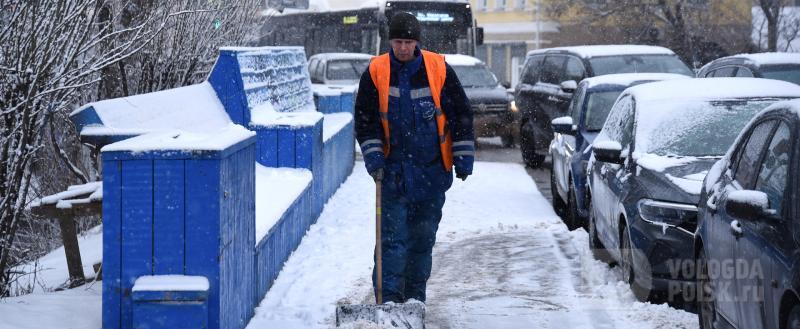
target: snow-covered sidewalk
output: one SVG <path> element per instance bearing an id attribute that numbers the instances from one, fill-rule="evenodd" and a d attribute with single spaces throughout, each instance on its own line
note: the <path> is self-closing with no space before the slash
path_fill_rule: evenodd
<path id="1" fill-rule="evenodd" d="M 552 210 L 522 166 L 513 164 L 478 162 L 474 174 L 465 182 L 457 181 L 448 193 L 434 254 L 434 267 L 428 290 L 428 309 L 426 322 L 427 328 L 697 328 L 696 315 L 668 307 L 637 302 L 615 270 L 592 258 L 586 233 L 581 230 L 569 232 Z M 260 305 L 248 328 L 332 328 L 336 302 L 367 303 L 372 301 L 370 280 L 374 242 L 374 185 L 361 164 L 357 163 L 353 174 L 327 205 L 317 224 L 312 227 Z"/>

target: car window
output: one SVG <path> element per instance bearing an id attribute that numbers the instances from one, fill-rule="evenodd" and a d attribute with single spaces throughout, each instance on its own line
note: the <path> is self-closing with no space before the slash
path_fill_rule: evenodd
<path id="1" fill-rule="evenodd" d="M 541 82 L 553 84 L 560 84 L 563 80 L 564 66 L 565 56 L 559 55 L 550 55 L 546 57 L 542 67 L 539 79 Z"/>
<path id="2" fill-rule="evenodd" d="M 321 73 L 321 68 L 325 66 L 324 65 L 322 60 L 318 60 L 313 68 L 313 70 L 311 74 L 315 81 L 322 84 L 323 80 Z"/>
<path id="3" fill-rule="evenodd" d="M 784 193 L 787 183 L 787 174 L 789 166 L 791 146 L 791 131 L 788 124 L 781 122 L 776 131 L 765 154 L 758 177 L 755 189 L 764 192 L 768 197 L 770 208 L 781 212 L 782 202 L 784 198 Z"/>
<path id="4" fill-rule="evenodd" d="M 588 95 L 588 102 L 586 106 L 586 112 L 584 116 L 584 123 L 586 131 L 599 131 L 603 126 L 615 101 L 623 90 L 612 90 L 610 91 L 593 92 Z"/>
<path id="5" fill-rule="evenodd" d="M 497 86 L 498 82 L 496 78 L 489 70 L 486 66 L 482 64 L 476 65 L 453 65 L 451 66 L 455 72 L 462 86 L 466 88 L 477 87 L 493 87 Z"/>
<path id="6" fill-rule="evenodd" d="M 308 69 L 310 77 L 313 83 L 317 81 L 316 70 L 319 60 L 317 59 L 313 59 L 309 62 L 308 67 Z"/>
<path id="7" fill-rule="evenodd" d="M 586 89 L 586 84 L 581 84 L 578 88 L 573 95 L 570 106 L 570 111 L 573 122 L 576 126 L 580 121 L 581 109 L 584 102 Z"/>
<path id="8" fill-rule="evenodd" d="M 674 73 L 694 77 L 694 72 L 687 67 L 676 55 L 623 55 L 621 56 L 611 56 L 595 57 L 588 60 L 595 76 L 618 73 Z"/>
<path id="9" fill-rule="evenodd" d="M 630 144 L 632 137 L 632 131 L 634 119 L 633 106 L 633 102 L 631 96 L 626 96 L 615 103 L 603 127 L 604 134 L 611 140 L 619 142 L 623 147 L 623 148 Z"/>
<path id="10" fill-rule="evenodd" d="M 741 65 L 738 69 L 736 73 L 736 77 L 754 77 L 754 76 L 751 70 L 745 67 L 741 67 Z"/>
<path id="11" fill-rule="evenodd" d="M 797 84 L 800 84 L 800 65 L 769 65 L 765 66 L 761 66 L 760 70 L 762 74 L 763 78 L 780 80 L 789 82 Z"/>
<path id="12" fill-rule="evenodd" d="M 582 62 L 577 58 L 568 55 L 566 65 L 565 76 L 564 81 L 573 80 L 579 83 L 585 76 L 585 70 Z"/>
<path id="13" fill-rule="evenodd" d="M 523 70 L 522 83 L 532 85 L 538 81 L 538 72 L 544 58 L 543 54 L 538 56 L 534 56 L 529 59 L 526 64 Z"/>
<path id="14" fill-rule="evenodd" d="M 736 68 L 732 66 L 727 66 L 729 67 L 725 67 L 714 70 L 713 75 L 713 77 L 732 77 Z"/>
<path id="15" fill-rule="evenodd" d="M 751 130 L 752 132 L 749 137 L 747 142 L 739 154 L 739 158 L 735 173 L 733 178 L 745 189 L 749 189 L 752 185 L 757 170 L 757 163 L 771 131 L 775 124 L 774 119 L 761 123 Z"/>
<path id="16" fill-rule="evenodd" d="M 355 60 L 342 60 L 328 61 L 327 65 L 326 74 L 327 80 L 358 80 L 369 64 L 369 59 L 357 59 Z"/>

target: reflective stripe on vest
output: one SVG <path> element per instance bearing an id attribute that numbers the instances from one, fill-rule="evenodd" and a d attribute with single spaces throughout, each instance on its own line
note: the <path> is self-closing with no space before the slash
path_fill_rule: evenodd
<path id="1" fill-rule="evenodd" d="M 412 95 L 413 98 L 426 96 L 432 96 L 436 109 L 436 119 L 443 164 L 447 172 L 451 171 L 453 164 L 452 137 L 447 128 L 446 119 L 441 107 L 441 94 L 446 78 L 446 68 L 444 56 L 428 51 L 422 50 L 422 55 L 429 85 L 429 95 L 428 90 L 419 92 L 419 95 Z M 382 147 L 387 158 L 390 152 L 390 128 L 388 118 L 389 104 L 389 97 L 395 87 L 390 88 L 390 77 L 391 65 L 388 53 L 373 58 L 369 66 L 370 75 L 378 93 L 380 119 L 383 129 L 385 143 Z"/>

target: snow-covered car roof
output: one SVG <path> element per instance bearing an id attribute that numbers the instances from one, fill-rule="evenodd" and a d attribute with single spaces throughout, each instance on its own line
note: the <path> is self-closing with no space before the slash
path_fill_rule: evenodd
<path id="1" fill-rule="evenodd" d="M 712 79 L 695 79 L 662 81 L 639 85 L 627 89 L 625 93 L 633 95 L 637 102 L 650 101 L 663 101 L 697 99 L 720 100 L 728 99 L 747 98 L 792 97 L 800 97 L 800 86 L 787 82 L 778 80 L 751 78 L 716 78 Z"/>
<path id="2" fill-rule="evenodd" d="M 688 79 L 692 78 L 682 74 L 660 73 L 625 73 L 621 74 L 610 74 L 587 78 L 581 81 L 582 84 L 586 84 L 586 88 L 592 88 L 603 85 L 629 86 L 637 82 L 646 81 L 658 81 L 678 79 Z"/>
<path id="3" fill-rule="evenodd" d="M 315 58 L 325 60 L 337 60 L 358 59 L 363 59 L 370 60 L 373 56 L 368 54 L 358 53 L 320 53 L 318 54 L 312 55 L 309 59 Z"/>
<path id="4" fill-rule="evenodd" d="M 484 63 L 479 59 L 471 56 L 458 54 L 444 54 L 446 63 L 452 66 L 470 66 Z"/>
<path id="5" fill-rule="evenodd" d="M 561 47 L 540 49 L 529 51 L 527 55 L 529 56 L 537 54 L 556 52 L 568 52 L 576 54 L 584 58 L 624 55 L 671 55 L 675 53 L 671 50 L 663 47 L 642 45 L 593 45 L 589 46 L 581 46 Z"/>
<path id="6" fill-rule="evenodd" d="M 800 54 L 796 53 L 789 53 L 774 52 L 770 53 L 739 54 L 721 58 L 714 61 L 715 62 L 724 60 L 739 59 L 746 61 L 755 66 L 787 64 L 800 64 Z"/>

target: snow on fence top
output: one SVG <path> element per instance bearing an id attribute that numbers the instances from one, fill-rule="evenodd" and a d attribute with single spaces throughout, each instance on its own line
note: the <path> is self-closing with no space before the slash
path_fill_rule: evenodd
<path id="1" fill-rule="evenodd" d="M 226 152 L 232 152 L 236 150 L 233 146 L 240 144 L 254 137 L 255 133 L 239 125 L 231 124 L 225 128 L 200 133 L 188 131 L 174 130 L 149 133 L 104 146 L 101 150 L 104 154 L 117 151 L 116 157 L 133 157 L 146 156 L 147 153 L 154 152 L 175 151 L 168 154 L 174 158 L 180 158 L 188 156 L 196 157 L 202 155 L 213 158 L 219 157 Z"/>
<path id="2" fill-rule="evenodd" d="M 540 49 L 529 51 L 527 56 L 544 53 L 548 51 L 567 51 L 575 53 L 585 58 L 621 55 L 671 55 L 675 53 L 667 48 L 657 46 L 637 45 L 592 45 L 590 46 L 583 46 L 561 47 Z"/>

